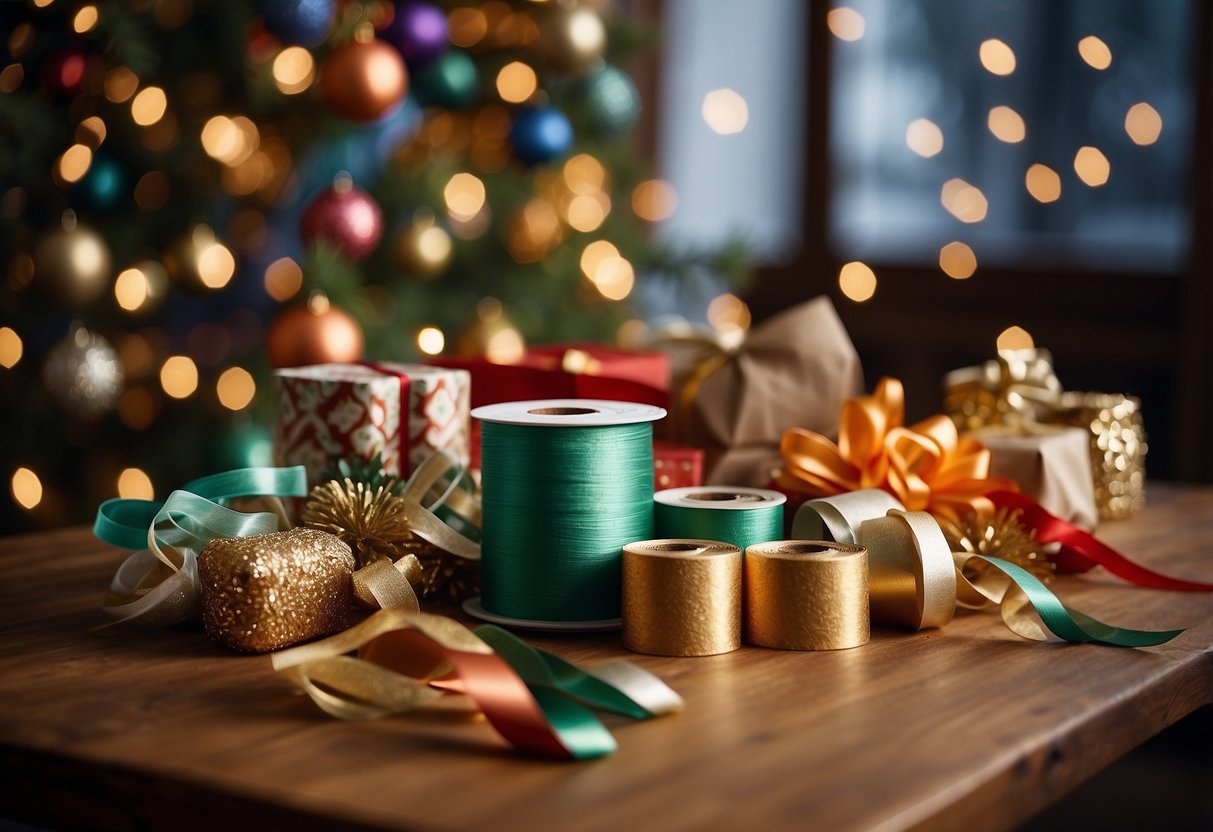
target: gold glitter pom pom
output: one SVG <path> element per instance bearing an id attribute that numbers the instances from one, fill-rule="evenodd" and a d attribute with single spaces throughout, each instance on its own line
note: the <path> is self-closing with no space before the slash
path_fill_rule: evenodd
<path id="1" fill-rule="evenodd" d="M 1050 583 L 1055 573 L 1056 566 L 1040 549 L 1039 545 L 1020 523 L 1021 510 L 1001 508 L 988 520 L 982 520 L 974 513 L 957 522 L 944 521 L 941 527 L 952 550 L 1001 558 L 1021 567 L 1045 583 Z"/>
<path id="2" fill-rule="evenodd" d="M 354 562 L 349 547 L 334 536 L 311 529 L 296 528 L 288 531 L 247 537 L 212 539 L 198 554 L 198 570 L 201 587 L 204 625 L 209 636 L 233 649 L 245 652 L 266 652 L 345 629 L 352 596 L 351 574 Z"/>
<path id="3" fill-rule="evenodd" d="M 408 554 L 416 554 L 421 566 L 421 578 L 414 586 L 421 600 L 459 602 L 479 592 L 479 563 L 450 554 L 414 534 L 409 524 L 403 498 L 392 494 L 387 486 L 376 487 L 346 478 L 325 483 L 313 489 L 304 507 L 301 518 L 304 525 L 336 535 L 351 547 L 360 568 L 381 557 L 395 561 Z"/>
<path id="4" fill-rule="evenodd" d="M 384 487 L 373 488 L 361 482 L 356 483 L 348 479 L 332 480 L 313 489 L 304 506 L 301 518 L 303 525 L 333 534 L 349 545 L 360 568 L 379 558 L 395 560 L 413 550 L 417 541 L 405 516 L 403 500 Z"/>

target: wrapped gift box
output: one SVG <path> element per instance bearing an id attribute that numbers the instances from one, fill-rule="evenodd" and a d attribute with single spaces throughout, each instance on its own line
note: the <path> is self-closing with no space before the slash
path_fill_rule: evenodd
<path id="1" fill-rule="evenodd" d="M 275 432 L 275 460 L 278 465 L 305 465 L 312 486 L 337 458 L 359 457 L 368 459 L 379 453 L 387 473 L 405 477 L 435 451 L 447 451 L 462 464 L 469 465 L 470 375 L 466 370 L 398 363 L 328 364 L 276 370 L 278 409 Z"/>
<path id="2" fill-rule="evenodd" d="M 654 483 L 657 491 L 669 488 L 698 486 L 702 485 L 704 456 L 704 450 L 658 440 L 654 442 Z"/>
<path id="3" fill-rule="evenodd" d="M 968 434 L 983 443 L 991 452 L 990 474 L 1015 480 L 1023 493 L 1031 497 L 1052 514 L 1088 530 L 1095 528 L 1098 517 L 1088 446 L 1088 432 L 1080 429 L 1026 423 L 1018 426 L 989 426 Z"/>
<path id="4" fill-rule="evenodd" d="M 466 370 L 472 375 L 472 407 L 511 401 L 558 398 L 591 398 L 636 402 L 664 407 L 668 405 L 669 359 L 663 352 L 623 350 L 599 344 L 564 343 L 530 348 L 519 361 L 509 364 L 494 363 L 485 358 L 436 358 L 430 362 L 435 366 Z"/>

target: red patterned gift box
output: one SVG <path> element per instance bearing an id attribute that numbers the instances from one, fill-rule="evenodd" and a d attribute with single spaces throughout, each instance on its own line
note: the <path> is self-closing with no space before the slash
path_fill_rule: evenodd
<path id="1" fill-rule="evenodd" d="M 702 485 L 703 475 L 704 450 L 658 440 L 654 444 L 654 483 L 656 491 L 671 488 L 697 486 Z"/>
<path id="2" fill-rule="evenodd" d="M 327 364 L 276 370 L 278 409 L 275 433 L 275 456 L 277 465 L 305 465 L 312 486 L 336 458 L 359 457 L 369 459 L 379 452 L 386 472 L 404 477 L 436 450 L 449 451 L 461 464 L 469 465 L 470 375 L 464 370 L 401 363 Z"/>

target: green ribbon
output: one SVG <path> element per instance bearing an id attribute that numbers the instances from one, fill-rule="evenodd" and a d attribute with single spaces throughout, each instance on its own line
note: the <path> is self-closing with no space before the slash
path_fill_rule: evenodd
<path id="1" fill-rule="evenodd" d="M 532 690 L 543 689 L 556 691 L 592 707 L 640 720 L 654 717 L 657 713 L 639 702 L 620 689 L 552 654 L 529 645 L 501 628 L 493 625 L 483 625 L 476 628 L 473 632 L 507 662 Z"/>
<path id="2" fill-rule="evenodd" d="M 1182 633 L 1183 629 L 1158 631 L 1138 630 L 1111 626 L 1081 612 L 1067 607 L 1045 585 L 1029 572 L 1003 559 L 976 554 L 979 559 L 988 563 L 1006 574 L 1024 595 L 1048 630 L 1063 640 L 1078 643 L 1094 643 L 1117 647 L 1148 647 L 1166 643 Z"/>
<path id="3" fill-rule="evenodd" d="M 527 685 L 558 740 L 574 760 L 587 760 L 609 755 L 617 750 L 617 741 L 597 717 L 580 704 L 568 698 L 559 691 Z"/>
<path id="4" fill-rule="evenodd" d="M 116 498 L 103 502 L 98 508 L 93 530 L 97 538 L 116 547 L 136 550 L 149 547 L 149 529 L 171 520 L 184 535 L 176 540 L 164 540 L 170 545 L 178 545 L 190 536 L 204 542 L 214 537 L 246 536 L 265 532 L 241 529 L 261 528 L 264 520 L 247 521 L 242 518 L 257 518 L 266 516 L 232 511 L 221 506 L 224 501 L 245 496 L 307 496 L 306 470 L 302 465 L 288 468 L 248 468 L 229 471 L 196 479 L 171 494 L 168 501 L 158 501 Z"/>

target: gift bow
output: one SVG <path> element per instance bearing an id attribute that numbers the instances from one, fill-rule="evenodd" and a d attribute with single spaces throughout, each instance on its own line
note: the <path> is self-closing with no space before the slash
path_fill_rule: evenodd
<path id="1" fill-rule="evenodd" d="M 955 519 L 969 511 L 986 511 L 992 508 L 984 495 L 993 490 L 1016 490 L 1016 485 L 1008 480 L 989 476 L 990 451 L 972 438 L 960 438 L 954 423 L 946 416 L 936 415 L 909 427 L 904 427 L 904 390 L 900 380 L 882 377 L 873 394 L 850 399 L 843 404 L 837 444 L 819 433 L 795 427 L 784 433 L 780 448 L 784 466 L 776 481 L 785 489 L 817 497 L 876 487 L 892 493 L 910 511 L 927 511 L 939 518 Z"/>
<path id="2" fill-rule="evenodd" d="M 999 350 L 997 359 L 986 362 L 982 365 L 967 367 L 950 372 L 945 379 L 945 409 L 959 420 L 962 427 L 969 429 L 1012 421 L 1046 421 L 1061 406 L 1062 386 L 1055 374 L 1051 355 L 1046 349 Z"/>

